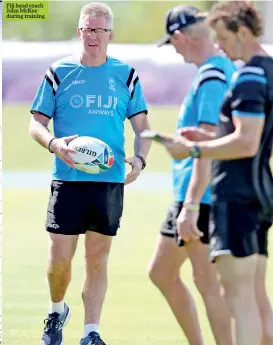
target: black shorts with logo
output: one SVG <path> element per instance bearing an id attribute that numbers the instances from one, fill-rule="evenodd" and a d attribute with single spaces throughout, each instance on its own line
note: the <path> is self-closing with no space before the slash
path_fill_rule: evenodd
<path id="1" fill-rule="evenodd" d="M 164 236 L 175 238 L 178 246 L 184 246 L 184 241 L 178 237 L 176 221 L 183 207 L 183 202 L 173 202 L 170 206 L 166 217 L 161 227 L 160 233 Z M 209 243 L 209 229 L 210 209 L 210 205 L 206 204 L 200 204 L 200 210 L 199 217 L 197 225 L 199 230 L 205 235 L 200 238 L 202 243 L 207 244 Z"/>
<path id="2" fill-rule="evenodd" d="M 46 227 L 47 231 L 52 233 L 68 235 L 74 235 L 83 234 L 87 231 L 93 231 L 104 235 L 115 236 L 120 225 L 120 221 L 123 210 L 124 184 L 120 183 L 92 182 L 82 181 L 84 182 L 60 181 L 54 180 L 51 184 L 51 190 L 47 212 Z"/>
<path id="3" fill-rule="evenodd" d="M 256 204 L 217 200 L 212 206 L 210 236 L 210 244 L 211 260 L 214 261 L 218 256 L 230 254 L 235 257 L 246 257 L 256 253 L 262 255 L 268 256 L 268 231 L 272 224 L 270 221 L 260 221 L 261 212 Z"/>

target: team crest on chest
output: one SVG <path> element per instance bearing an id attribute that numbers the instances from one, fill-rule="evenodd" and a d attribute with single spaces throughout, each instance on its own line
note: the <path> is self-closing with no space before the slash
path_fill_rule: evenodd
<path id="1" fill-rule="evenodd" d="M 109 89 L 113 91 L 116 91 L 115 86 L 115 82 L 113 78 L 110 78 L 109 81 Z"/>

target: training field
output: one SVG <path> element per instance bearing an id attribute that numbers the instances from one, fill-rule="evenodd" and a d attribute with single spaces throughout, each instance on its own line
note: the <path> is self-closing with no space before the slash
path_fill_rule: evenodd
<path id="1" fill-rule="evenodd" d="M 169 345 L 188 344 L 166 303 L 147 277 L 146 269 L 153 250 L 160 225 L 172 196 L 171 192 L 162 191 L 159 184 L 158 191 L 126 191 L 124 214 L 119 235 L 114 239 L 109 261 L 109 283 L 107 297 L 104 305 L 100 329 L 105 343 L 111 345 Z M 48 291 L 45 277 L 48 239 L 43 227 L 48 198 L 48 189 L 30 189 L 28 185 L 21 189 L 5 188 L 5 181 L 3 181 L 3 274 L 3 345 L 38 345 L 48 307 Z M 28 106 L 3 107 L 3 171 L 50 170 L 51 156 L 28 138 Z M 81 238 L 73 264 L 73 277 L 66 299 L 72 310 L 72 319 L 65 329 L 65 338 L 64 345 L 77 345 L 83 332 L 83 311 L 80 294 L 83 272 L 83 238 Z M 174 131 L 177 107 L 168 108 L 151 108 L 151 125 L 156 129 L 167 131 Z M 214 344 L 201 300 L 191 279 L 191 270 L 188 262 L 180 272 L 193 292 L 197 302 L 206 344 L 210 345 Z M 149 158 L 147 171 L 152 172 L 170 171 L 170 161 L 163 148 L 154 145 Z M 273 302 L 273 259 L 270 258 L 270 272 L 268 276 L 268 287 Z M 127 125 L 126 130 L 129 140 L 128 151 L 132 153 L 132 135 Z M 273 231 L 270 235 L 270 248 L 273 244 Z"/>
<path id="2" fill-rule="evenodd" d="M 42 148 L 31 139 L 28 134 L 28 123 L 31 115 L 29 111 L 30 105 L 23 106 L 3 106 L 3 145 L 4 149 L 3 154 L 3 170 L 50 170 L 52 157 Z M 154 108 L 150 108 L 149 118 L 152 127 L 162 131 L 170 132 L 174 132 L 176 123 L 176 119 L 178 107 L 170 107 Z M 151 151 L 146 171 L 154 172 L 157 171 L 170 171 L 170 158 L 164 153 L 164 149 L 158 145 L 154 145 Z M 126 121 L 125 125 L 126 141 L 126 155 L 133 155 L 133 133 L 130 126 L 130 122 Z"/>

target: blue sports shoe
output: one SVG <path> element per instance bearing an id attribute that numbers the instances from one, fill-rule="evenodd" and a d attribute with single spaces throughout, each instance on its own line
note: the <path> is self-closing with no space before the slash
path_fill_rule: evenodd
<path id="1" fill-rule="evenodd" d="M 87 337 L 81 339 L 79 345 L 106 345 L 102 340 L 97 332 L 90 332 Z"/>
<path id="2" fill-rule="evenodd" d="M 63 334 L 62 330 L 63 328 L 68 322 L 71 316 L 69 307 L 65 304 L 64 307 L 64 312 L 61 314 L 56 313 L 56 312 L 48 314 L 48 318 L 44 320 L 45 325 L 44 330 L 41 341 L 41 345 L 61 345 L 63 342 Z"/>

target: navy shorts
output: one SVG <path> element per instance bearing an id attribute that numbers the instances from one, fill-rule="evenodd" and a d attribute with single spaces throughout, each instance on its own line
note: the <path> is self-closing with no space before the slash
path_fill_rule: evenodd
<path id="1" fill-rule="evenodd" d="M 178 246 L 184 246 L 184 241 L 178 237 L 176 221 L 183 207 L 183 202 L 173 202 L 170 206 L 166 217 L 161 227 L 160 233 L 164 236 L 175 238 Z M 201 243 L 208 244 L 209 242 L 209 229 L 210 209 L 210 205 L 206 204 L 200 204 L 200 208 L 199 217 L 197 225 L 199 230 L 204 234 L 200 239 Z"/>
<path id="2" fill-rule="evenodd" d="M 269 221 L 260 221 L 261 212 L 257 205 L 230 201 L 224 201 L 218 200 L 212 207 L 210 227 L 210 248 L 212 262 L 218 256 L 230 254 L 235 257 L 241 258 L 256 254 L 268 256 L 268 231 L 272 224 Z"/>
<path id="3" fill-rule="evenodd" d="M 83 234 L 87 231 L 93 231 L 104 235 L 115 236 L 120 225 L 120 221 L 123 210 L 124 184 L 120 183 L 92 182 L 81 182 L 59 181 L 54 180 L 51 184 L 51 191 L 48 206 L 46 222 L 46 228 L 48 232 L 66 235 L 76 235 Z"/>

